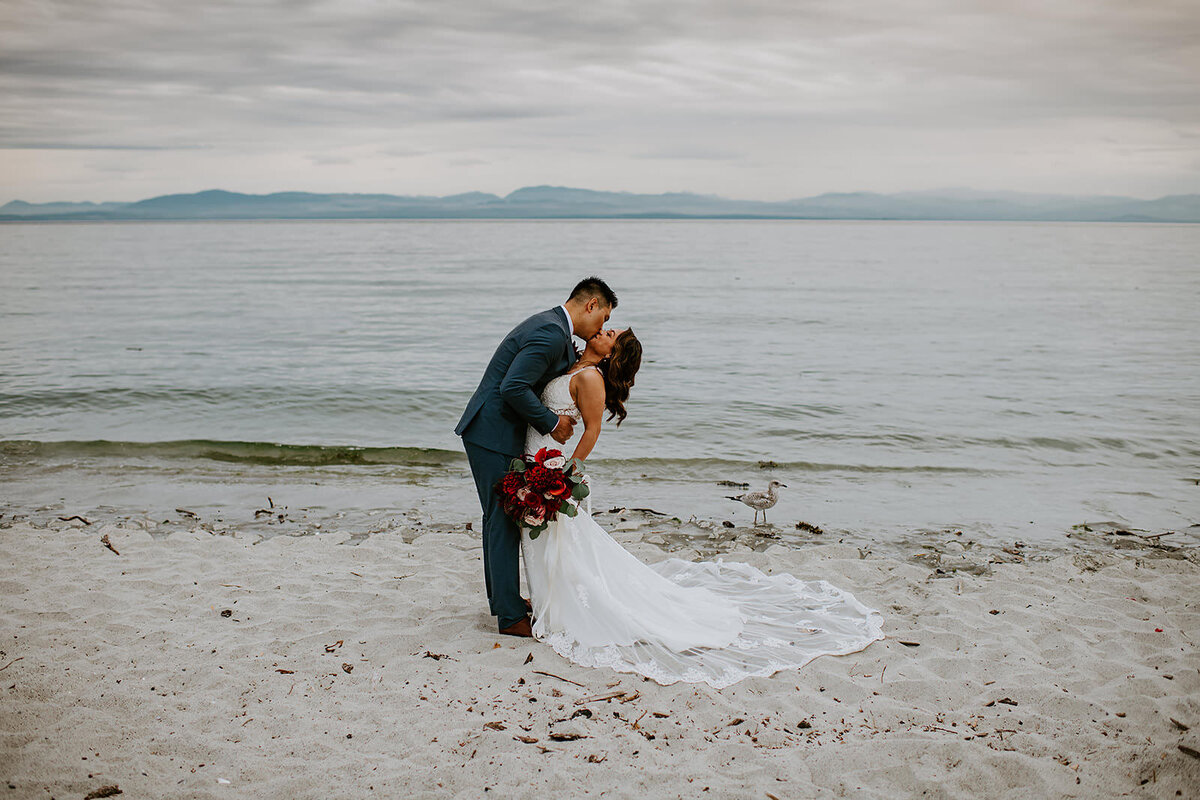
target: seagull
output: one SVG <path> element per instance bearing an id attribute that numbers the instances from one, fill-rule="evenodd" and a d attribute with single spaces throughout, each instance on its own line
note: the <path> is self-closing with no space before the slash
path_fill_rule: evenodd
<path id="1" fill-rule="evenodd" d="M 763 522 L 766 523 L 766 510 L 774 506 L 778 499 L 777 488 L 787 488 L 786 485 L 776 480 L 772 480 L 765 491 L 750 492 L 739 496 L 728 496 L 728 499 L 739 501 L 755 510 L 755 519 L 754 524 L 758 525 L 758 514 L 761 510 L 763 516 Z"/>

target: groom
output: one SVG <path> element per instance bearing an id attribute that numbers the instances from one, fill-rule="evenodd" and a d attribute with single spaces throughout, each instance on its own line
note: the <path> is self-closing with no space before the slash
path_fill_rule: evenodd
<path id="1" fill-rule="evenodd" d="M 497 349 L 454 431 L 462 437 L 483 510 L 483 556 L 486 588 L 491 614 L 497 617 L 500 634 L 532 636 L 529 607 L 519 594 L 520 527 L 504 513 L 493 486 L 504 476 L 510 462 L 523 453 L 527 425 L 565 444 L 573 433 L 573 419 L 553 412 L 540 402 L 540 394 L 548 381 L 564 372 L 577 360 L 572 334 L 586 341 L 600 331 L 617 305 L 617 297 L 604 281 L 594 276 L 579 282 L 563 305 L 533 315 L 509 332 Z"/>

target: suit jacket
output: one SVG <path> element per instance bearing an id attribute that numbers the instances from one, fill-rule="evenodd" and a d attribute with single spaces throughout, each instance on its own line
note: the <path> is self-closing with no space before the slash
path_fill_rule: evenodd
<path id="1" fill-rule="evenodd" d="M 558 425 L 558 415 L 544 406 L 539 399 L 541 392 L 549 381 L 566 370 L 576 360 L 568 320 L 564 310 L 560 307 L 535 314 L 518 325 L 506 335 L 495 352 L 476 391 L 470 400 L 455 430 L 465 441 L 496 452 L 515 456 L 523 451 L 527 425 L 545 435 Z"/>

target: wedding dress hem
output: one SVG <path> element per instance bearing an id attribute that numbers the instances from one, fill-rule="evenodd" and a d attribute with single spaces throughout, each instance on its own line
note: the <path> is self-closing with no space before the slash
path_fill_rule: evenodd
<path id="1" fill-rule="evenodd" d="M 672 557 L 647 565 L 623 547 L 583 509 L 574 518 L 562 514 L 535 539 L 523 528 L 521 546 L 534 612 L 533 636 L 567 659 L 585 667 L 607 667 L 619 673 L 638 674 L 659 684 L 702 683 L 720 689 L 750 677 L 767 677 L 783 670 L 797 669 L 823 655 L 844 655 L 861 650 L 882 637 L 882 615 L 826 581 L 802 581 L 787 573 L 767 574 L 746 563 L 724 560 L 692 562 Z M 541 396 L 545 406 L 578 416 L 569 391 L 570 373 L 550 381 Z M 530 429 L 525 450 L 533 454 L 543 447 L 559 450 L 562 446 Z"/>

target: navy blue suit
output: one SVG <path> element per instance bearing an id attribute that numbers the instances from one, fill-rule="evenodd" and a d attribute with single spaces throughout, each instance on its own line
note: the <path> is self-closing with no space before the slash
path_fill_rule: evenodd
<path id="1" fill-rule="evenodd" d="M 524 618 L 526 610 L 519 593 L 520 528 L 503 511 L 493 488 L 507 470 L 510 461 L 523 452 L 527 425 L 546 435 L 558 425 L 558 415 L 541 404 L 540 393 L 551 379 L 563 373 L 576 359 L 571 339 L 570 322 L 561 306 L 531 316 L 507 334 L 495 352 L 474 395 L 469 402 L 454 432 L 462 437 L 483 510 L 483 551 L 485 580 L 491 613 L 496 616 L 501 630 Z"/>

